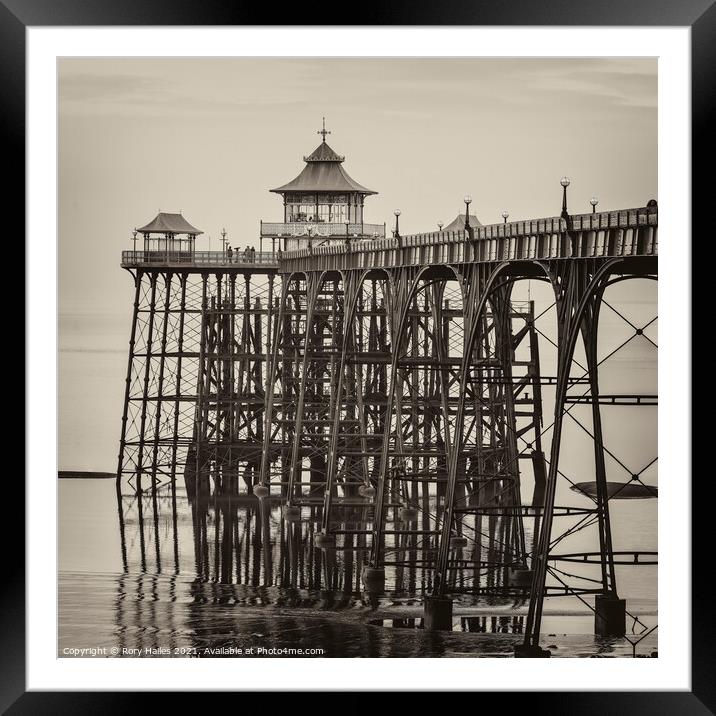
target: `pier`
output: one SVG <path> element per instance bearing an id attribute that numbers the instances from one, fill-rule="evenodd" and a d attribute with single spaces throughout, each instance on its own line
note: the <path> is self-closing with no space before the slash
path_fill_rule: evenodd
<path id="1" fill-rule="evenodd" d="M 388 592 L 421 594 L 425 629 L 451 629 L 454 600 L 465 594 L 525 605 L 517 657 L 549 657 L 540 636 L 545 598 L 560 595 L 590 602 L 596 635 L 624 636 L 630 608 L 618 594 L 617 567 L 655 564 L 655 553 L 614 549 L 610 505 L 614 499 L 657 496 L 645 475 L 656 461 L 628 470 L 604 439 L 616 410 L 656 411 L 655 392 L 600 390 L 600 369 L 609 358 L 599 352 L 599 325 L 606 311 L 624 326 L 624 344 L 636 338 L 657 352 L 646 322 L 633 322 L 617 304 L 625 282 L 658 280 L 658 213 L 656 202 L 622 210 L 571 214 L 564 180 L 562 215 L 482 226 L 470 212 L 470 197 L 454 225 L 423 233 L 402 236 L 397 211 L 391 237 L 383 224 L 363 224 L 363 202 L 372 192 L 350 178 L 323 136 L 322 144 L 307 158 L 303 174 L 275 191 L 284 197 L 284 222 L 261 222 L 259 252 L 195 251 L 196 228 L 179 215 L 161 215 L 138 231 L 144 247 L 122 252 L 121 265 L 133 278 L 134 298 L 117 476 L 119 507 L 128 491 L 157 519 L 163 502 L 176 508 L 178 485 L 192 504 L 197 564 L 215 569 L 219 583 L 231 584 L 236 557 L 235 520 L 216 516 L 249 502 L 259 535 L 254 538 L 253 581 L 291 586 L 308 577 L 323 588 L 378 595 Z M 580 503 L 564 505 L 564 489 L 577 484 L 565 464 L 563 439 L 567 424 L 589 440 L 589 480 L 570 492 Z M 280 506 L 278 531 L 286 545 L 286 561 L 275 567 L 268 544 L 270 506 Z M 564 540 L 587 528 L 595 531 L 595 545 L 579 553 L 564 547 Z M 551 297 L 549 315 L 523 294 L 524 281 Z M 302 564 L 308 539 L 315 564 Z M 216 532 L 213 543 L 206 520 L 211 511 Z M 545 350 L 554 356 L 545 370 Z"/>

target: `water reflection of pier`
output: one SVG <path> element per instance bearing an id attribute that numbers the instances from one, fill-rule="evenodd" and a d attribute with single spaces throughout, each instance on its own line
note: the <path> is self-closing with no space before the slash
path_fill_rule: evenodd
<path id="1" fill-rule="evenodd" d="M 361 572 L 369 551 L 369 526 L 373 517 L 373 504 L 360 500 L 336 513 L 342 521 L 331 520 L 332 532 L 341 538 L 340 549 L 324 549 L 319 545 L 323 515 L 323 505 L 304 506 L 299 519 L 286 520 L 280 499 L 267 500 L 236 492 L 223 493 L 216 491 L 208 498 L 190 499 L 184 490 L 173 492 L 168 485 L 151 493 L 122 495 L 118 502 L 124 572 L 163 575 L 191 574 L 195 580 L 194 594 L 198 601 L 235 602 L 245 598 L 234 587 L 276 587 L 286 592 L 280 598 L 292 602 L 291 590 L 323 591 L 325 599 L 338 600 L 340 593 L 358 595 L 362 592 Z M 432 588 L 437 532 L 434 521 L 428 522 L 429 530 L 402 529 L 398 520 L 385 531 L 395 539 L 388 550 L 386 587 L 389 595 L 420 598 Z M 484 563 L 455 559 L 456 568 L 451 573 L 453 590 L 475 591 L 471 587 L 481 576 L 486 586 L 481 593 L 490 594 L 489 586 L 504 578 L 503 569 L 495 570 L 501 546 L 497 521 L 493 519 L 493 528 L 486 533 Z M 296 604 L 304 599 L 295 594 Z"/>
<path id="2" fill-rule="evenodd" d="M 124 571 L 152 574 L 193 574 L 198 584 L 228 586 L 275 587 L 311 590 L 326 589 L 354 593 L 359 590 L 360 552 L 336 563 L 335 554 L 316 548 L 315 538 L 320 522 L 320 507 L 313 508 L 305 520 L 288 523 L 283 519 L 278 503 L 270 504 L 247 495 L 231 494 L 194 501 L 181 494 L 174 499 L 166 488 L 153 495 L 122 495 L 119 506 Z M 221 600 L 233 591 L 216 588 L 212 597 Z M 213 594 L 210 586 L 205 594 Z"/>
<path id="3" fill-rule="evenodd" d="M 323 550 L 314 544 L 321 525 L 321 506 L 311 507 L 300 521 L 286 522 L 278 503 L 237 494 L 215 495 L 209 500 L 191 501 L 182 489 L 174 497 L 167 487 L 154 495 L 123 495 L 118 502 L 121 530 L 124 573 L 119 578 L 115 604 L 116 644 L 124 656 L 137 649 L 162 656 L 161 649 L 168 649 L 171 655 L 192 655 L 197 647 L 236 646 L 238 629 L 249 630 L 241 636 L 263 644 L 290 646 L 298 643 L 300 635 L 310 633 L 315 643 L 335 645 L 336 655 L 391 656 L 425 656 L 426 642 L 414 642 L 408 632 L 424 628 L 424 617 L 354 620 L 331 627 L 329 614 L 336 618 L 357 606 L 378 606 L 361 592 L 360 575 L 366 548 L 366 536 L 350 536 L 355 549 Z M 423 594 L 431 588 L 430 574 L 417 557 L 413 567 L 393 567 L 387 600 L 402 597 L 400 604 L 416 609 Z M 525 616 L 521 615 L 461 617 L 456 624 L 458 631 L 485 634 L 522 634 Z M 363 628 L 362 624 L 400 629 L 401 646 L 395 646 L 391 637 Z M 369 507 L 355 507 L 354 525 Z M 343 644 L 346 628 L 352 634 L 350 644 Z M 431 646 L 430 650 L 442 648 L 439 636 Z M 231 609 L 223 612 L 221 608 L 242 607 L 241 616 Z"/>

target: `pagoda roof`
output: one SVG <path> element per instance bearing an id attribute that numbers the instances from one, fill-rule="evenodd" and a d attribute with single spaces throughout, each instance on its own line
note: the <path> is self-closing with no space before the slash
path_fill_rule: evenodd
<path id="1" fill-rule="evenodd" d="M 333 162 L 344 162 L 345 157 L 337 154 L 324 140 L 310 155 L 304 158 L 304 162 L 320 162 L 324 161 Z"/>
<path id="2" fill-rule="evenodd" d="M 369 195 L 378 193 L 361 185 L 352 178 L 341 165 L 344 160 L 343 156 L 339 155 L 326 143 L 325 140 L 309 155 L 304 158 L 306 165 L 298 176 L 289 183 L 269 191 L 276 193 L 295 192 L 314 192 L 359 193 L 365 195 Z"/>
<path id="3" fill-rule="evenodd" d="M 183 217 L 181 213 L 170 213 L 160 212 L 154 219 L 144 226 L 136 230 L 141 233 L 159 233 L 186 234 L 201 235 L 203 232 L 194 227 Z"/>
<path id="4" fill-rule="evenodd" d="M 444 232 L 465 230 L 465 215 L 461 212 L 451 223 L 443 227 L 442 231 Z M 470 214 L 470 226 L 474 228 L 484 226 L 478 219 L 476 215 Z"/>

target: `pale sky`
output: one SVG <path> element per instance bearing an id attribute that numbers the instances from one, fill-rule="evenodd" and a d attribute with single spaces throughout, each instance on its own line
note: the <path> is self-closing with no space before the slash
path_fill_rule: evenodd
<path id="1" fill-rule="evenodd" d="M 131 282 L 119 267 L 120 250 L 131 248 L 131 230 L 151 220 L 158 211 L 179 212 L 208 235 L 199 238 L 198 248 L 219 249 L 219 232 L 224 225 L 233 245 L 258 244 L 259 220 L 282 220 L 281 198 L 267 191 L 294 178 L 304 165 L 302 159 L 318 145 L 321 119 L 325 114 L 330 146 L 347 158 L 344 167 L 356 181 L 380 193 L 366 200 L 365 221 L 392 224 L 394 208 L 400 208 L 402 233 L 436 230 L 437 221 L 450 222 L 461 209 L 464 194 L 473 195 L 473 209 L 483 223 L 498 222 L 505 208 L 516 219 L 557 215 L 561 207 L 560 176 L 570 176 L 569 209 L 575 213 L 590 210 L 588 199 L 596 193 L 602 210 L 642 206 L 657 195 L 657 59 L 241 59 L 61 59 L 59 63 L 59 254 L 61 313 L 130 314 Z"/>

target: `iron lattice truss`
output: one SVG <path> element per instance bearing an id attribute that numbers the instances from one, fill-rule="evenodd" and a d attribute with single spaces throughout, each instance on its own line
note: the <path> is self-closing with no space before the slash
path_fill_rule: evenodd
<path id="1" fill-rule="evenodd" d="M 358 589 L 361 565 L 384 571 L 394 592 L 530 598 L 524 643 L 538 644 L 544 596 L 595 594 L 617 599 L 617 570 L 622 563 L 651 564 L 649 553 L 614 549 L 609 503 L 640 484 L 647 492 L 655 482 L 656 455 L 634 465 L 607 426 L 618 411 L 649 411 L 655 421 L 656 394 L 652 386 L 609 387 L 611 367 L 638 344 L 641 362 L 656 362 L 656 316 L 631 315 L 625 291 L 632 281 L 656 279 L 656 256 L 641 254 L 642 238 L 629 256 L 507 261 L 468 261 L 363 268 L 269 271 L 260 268 L 137 272 L 118 473 L 121 517 L 130 498 L 140 525 L 152 514 L 155 564 L 180 559 L 175 538 L 173 558 L 162 553 L 158 524 L 163 510 L 177 525 L 177 484 L 192 505 L 194 555 L 199 577 L 229 584 L 253 581 L 269 585 Z M 523 289 L 527 280 L 541 287 L 550 300 L 539 310 Z M 598 328 L 605 315 L 620 328 L 608 331 L 616 345 L 605 345 Z M 586 440 L 577 462 L 564 446 L 575 434 Z M 141 563 L 146 565 L 152 540 L 141 526 Z M 591 535 L 592 548 L 568 549 L 575 535 Z M 281 515 L 258 508 L 253 491 L 262 496 L 261 504 L 282 504 Z M 578 505 L 565 504 L 565 486 L 582 497 Z M 278 534 L 287 551 L 269 549 L 270 534 Z"/>

